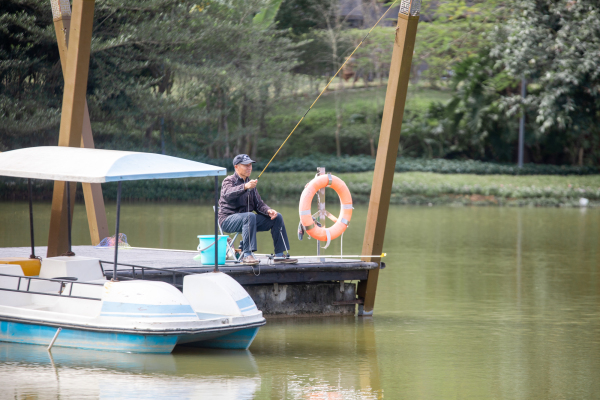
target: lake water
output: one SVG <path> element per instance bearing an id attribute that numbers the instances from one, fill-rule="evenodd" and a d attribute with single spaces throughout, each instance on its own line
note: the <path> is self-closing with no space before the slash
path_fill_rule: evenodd
<path id="1" fill-rule="evenodd" d="M 600 209 L 513 208 L 394 207 L 390 210 L 385 245 L 387 268 L 381 272 L 374 317 L 270 319 L 248 351 L 222 351 L 179 348 L 171 355 L 139 355 L 54 348 L 50 357 L 44 347 L 0 343 L 0 398 L 75 399 L 91 398 L 308 399 L 587 399 L 600 398 Z M 197 234 L 212 233 L 212 209 L 206 205 L 180 204 L 125 204 L 122 210 L 122 228 L 132 246 L 194 249 Z M 0 247 L 29 245 L 27 203 L 0 203 Z M 360 252 L 367 207 L 357 207 L 342 247 L 345 254 Z M 294 254 L 316 254 L 316 242 L 296 240 L 297 207 L 278 205 L 286 220 Z M 35 204 L 36 244 L 45 245 L 48 228 L 50 204 Z M 90 244 L 83 206 L 78 203 L 74 219 L 73 244 Z M 269 233 L 259 235 L 260 252 L 272 252 Z M 327 250 L 327 254 L 340 254 L 339 239 Z M 114 204 L 108 204 L 110 227 L 114 229 Z"/>

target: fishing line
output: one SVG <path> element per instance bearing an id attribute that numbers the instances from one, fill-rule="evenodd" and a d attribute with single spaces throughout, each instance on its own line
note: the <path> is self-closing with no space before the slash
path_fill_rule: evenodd
<path id="1" fill-rule="evenodd" d="M 388 13 L 399 0 L 395 0 L 379 19 L 368 32 L 361 41 L 355 48 L 352 52 L 346 59 L 342 65 L 335 74 L 329 81 L 325 87 L 304 114 L 281 145 L 256 179 L 259 179 L 282 148 L 300 124 L 332 82 L 362 44 L 367 38 L 372 31 Z M 409 7 L 409 12 L 410 12 L 412 1 Z"/>

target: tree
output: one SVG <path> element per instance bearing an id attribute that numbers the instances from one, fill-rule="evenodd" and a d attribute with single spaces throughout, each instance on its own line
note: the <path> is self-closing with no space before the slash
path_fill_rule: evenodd
<path id="1" fill-rule="evenodd" d="M 36 132 L 39 144 L 52 144 L 52 134 L 60 120 L 60 110 L 62 94 L 62 73 L 53 30 L 47 29 L 52 23 L 52 15 L 50 6 L 47 1 L 29 0 L 12 0 L 0 2 L 0 117 L 2 121 L 0 128 L 0 151 L 26 145 L 30 136 Z"/>
<path id="2" fill-rule="evenodd" d="M 288 72 L 297 65 L 294 44 L 272 28 L 272 19 L 279 5 L 278 0 L 234 0 L 227 2 L 202 2 L 182 0 L 107 0 L 96 5 L 87 96 L 96 145 L 109 148 L 158 150 L 154 135 L 161 126 L 170 134 L 169 152 L 191 157 L 231 157 L 233 151 L 248 150 L 255 154 L 260 134 L 266 134 L 260 123 L 269 111 L 274 92 L 279 95 Z M 9 0 L 0 6 L 0 112 L 4 116 L 0 134 L 0 149 L 20 147 L 24 144 L 55 144 L 58 132 L 63 81 L 52 23 L 51 10 L 47 0 Z"/>
<path id="3" fill-rule="evenodd" d="M 504 26 L 498 27 L 493 37 L 495 44 L 490 53 L 513 78 L 523 76 L 531 82 L 530 92 L 524 105 L 533 115 L 536 126 L 533 132 L 538 148 L 545 143 L 562 144 L 564 152 L 571 163 L 583 165 L 586 159 L 591 163 L 597 163 L 600 153 L 598 149 L 600 129 L 600 6 L 597 1 L 585 0 L 569 1 L 535 0 L 521 0 L 516 2 L 512 16 Z M 515 116 L 523 105 L 517 93 L 502 99 L 509 115 Z"/>
<path id="4" fill-rule="evenodd" d="M 468 1 L 464 0 L 449 0 L 441 2 L 424 2 L 424 7 L 421 13 L 425 21 L 419 24 L 415 46 L 415 54 L 413 60 L 413 70 L 411 74 L 414 81 L 421 77 L 428 81 L 431 87 L 437 87 L 451 82 L 454 66 L 469 57 L 475 55 L 483 48 L 489 44 L 488 32 L 492 30 L 495 24 L 505 19 L 507 10 L 503 0 Z"/>

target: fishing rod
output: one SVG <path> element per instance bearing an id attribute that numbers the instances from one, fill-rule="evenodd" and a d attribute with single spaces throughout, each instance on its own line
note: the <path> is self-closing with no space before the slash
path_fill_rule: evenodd
<path id="1" fill-rule="evenodd" d="M 300 124 L 332 82 L 362 44 L 367 38 L 372 31 L 388 13 L 399 0 L 395 0 L 368 32 L 359 43 L 330 80 L 311 105 L 289 134 L 281 145 L 267 164 L 256 179 L 259 179 L 277 155 L 281 149 L 292 135 Z"/>

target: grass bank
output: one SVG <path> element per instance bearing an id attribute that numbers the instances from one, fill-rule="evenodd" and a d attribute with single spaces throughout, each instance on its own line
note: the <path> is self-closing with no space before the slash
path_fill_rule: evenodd
<path id="1" fill-rule="evenodd" d="M 446 204 L 465 205 L 488 205 L 579 206 L 579 198 L 587 198 L 590 202 L 590 206 L 600 206 L 600 175 L 566 176 L 542 175 L 528 175 L 522 176 L 502 175 L 447 174 L 424 172 L 395 173 L 391 200 L 393 204 L 432 205 Z M 213 194 L 212 179 L 179 179 L 177 180 L 137 181 L 126 182 L 123 186 L 123 198 L 134 201 L 211 201 Z M 275 204 L 279 202 L 297 202 L 305 184 L 315 175 L 311 172 L 283 172 L 279 173 L 266 173 L 261 179 L 259 186 L 260 194 L 268 203 Z M 346 182 L 356 203 L 366 203 L 369 199 L 373 172 L 338 173 L 337 175 Z M 27 186 L 24 180 L 0 180 L 0 200 L 15 200 L 27 198 Z M 52 193 L 51 182 L 37 181 L 34 187 L 34 196 L 39 200 L 50 200 Z M 116 184 L 103 184 L 105 199 L 115 200 Z M 79 188 L 79 197 L 81 200 L 81 188 Z"/>
<path id="2" fill-rule="evenodd" d="M 433 205 L 442 204 L 483 205 L 579 206 L 579 198 L 587 198 L 592 206 L 600 206 L 600 175 L 574 176 L 533 175 L 523 176 L 497 175 L 447 174 L 421 172 L 395 173 L 391 200 L 393 204 Z M 280 173 L 267 175 L 261 183 L 261 192 L 269 193 L 272 198 L 278 201 L 284 201 L 288 199 L 297 199 L 305 183 L 314 175 L 305 173 Z M 361 173 L 343 173 L 337 175 L 347 183 L 355 202 L 368 202 L 373 174 L 371 171 Z"/>

